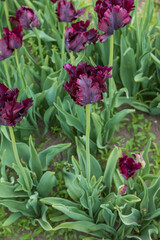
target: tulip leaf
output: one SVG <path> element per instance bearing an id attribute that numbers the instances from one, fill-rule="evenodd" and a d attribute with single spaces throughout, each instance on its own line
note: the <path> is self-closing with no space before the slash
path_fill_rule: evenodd
<path id="1" fill-rule="evenodd" d="M 84 176 L 86 176 L 86 152 L 83 145 L 78 139 L 79 138 L 76 138 L 76 142 L 77 150 L 78 157 L 81 168 L 82 171 Z M 98 179 L 102 176 L 102 170 L 100 165 L 98 161 L 90 154 L 91 168 L 91 176 L 95 176 L 97 180 Z"/>
<path id="2" fill-rule="evenodd" d="M 120 201 L 125 203 L 130 204 L 136 203 L 142 200 L 138 197 L 132 194 L 128 194 L 124 196 L 122 196 L 120 197 Z"/>
<path id="3" fill-rule="evenodd" d="M 0 198 L 16 198 L 20 197 L 20 198 L 29 196 L 26 194 L 28 193 L 26 193 L 22 191 L 15 192 L 17 191 L 15 191 L 17 186 L 17 184 L 15 185 L 8 185 L 7 183 L 3 182 L 1 182 L 0 185 Z"/>
<path id="4" fill-rule="evenodd" d="M 42 170 L 41 162 L 39 158 L 38 154 L 34 146 L 32 141 L 32 137 L 30 136 L 29 140 L 30 152 L 30 159 L 29 164 L 32 171 L 35 172 L 38 182 L 39 181 L 43 173 Z"/>
<path id="5" fill-rule="evenodd" d="M 23 168 L 23 173 L 21 170 L 17 165 L 13 163 L 13 168 L 16 172 L 19 177 L 17 181 L 19 182 L 23 190 L 23 191 L 27 192 L 31 191 L 31 190 L 33 186 L 33 180 L 32 180 L 30 172 L 28 168 L 24 167 Z"/>
<path id="6" fill-rule="evenodd" d="M 40 38 L 41 39 L 45 41 L 46 42 L 52 42 L 56 41 L 56 40 L 48 35 L 43 31 L 41 30 L 37 30 L 38 34 Z M 32 31 L 29 32 L 31 33 L 26 34 L 23 39 L 25 40 L 32 37 L 36 37 L 36 34 Z"/>
<path id="7" fill-rule="evenodd" d="M 16 213 L 11 214 L 5 221 L 3 224 L 3 227 L 6 227 L 12 224 L 19 219 L 22 215 L 22 213 L 18 212 L 14 212 Z"/>
<path id="8" fill-rule="evenodd" d="M 4 156 L 3 160 L 6 166 L 12 168 L 12 164 L 16 162 L 13 151 L 12 147 L 12 143 L 4 126 L 2 127 L 1 128 L 1 140 L 0 151 L 0 155 L 3 156 L 3 152 L 6 148 L 6 154 Z M 20 159 L 22 159 L 27 163 L 28 163 L 29 157 L 29 148 L 27 144 L 23 143 L 16 143 L 18 151 L 18 152 Z"/>
<path id="9" fill-rule="evenodd" d="M 38 184 L 37 189 L 37 190 L 40 195 L 40 196 L 45 197 L 46 197 L 51 193 L 53 186 L 54 188 L 57 184 L 57 181 L 55 175 L 55 173 L 53 172 L 48 171 L 44 173 L 41 178 Z"/>
<path id="10" fill-rule="evenodd" d="M 79 131 L 82 133 L 84 133 L 83 125 L 82 124 L 79 119 L 73 116 L 65 111 L 59 106 L 55 103 L 53 104 L 56 106 L 57 110 L 61 112 L 64 116 L 66 119 L 66 121 L 69 126 L 73 126 L 74 127 Z"/>
<path id="11" fill-rule="evenodd" d="M 81 232 L 88 233 L 91 235 L 98 237 L 104 238 L 105 236 L 105 240 L 108 237 L 110 237 L 107 231 L 112 233 L 114 235 L 116 231 L 115 230 L 115 229 L 105 224 L 96 224 L 91 222 L 85 221 L 77 221 L 75 222 L 69 222 L 63 223 L 57 226 L 53 229 L 55 231 L 60 229 L 64 229 L 64 228 L 76 230 Z"/>
<path id="12" fill-rule="evenodd" d="M 36 218 L 34 221 L 36 222 L 37 221 L 45 231 L 51 231 L 52 229 L 52 227 L 48 221 L 46 217 L 46 213 L 48 209 L 48 207 L 43 204 L 41 207 L 41 215 L 42 217 L 40 218 Z"/>
<path id="13" fill-rule="evenodd" d="M 58 210 L 62 212 L 69 217 L 76 220 L 87 221 L 92 221 L 92 220 L 84 211 L 80 210 L 80 205 L 65 199 L 57 198 L 52 198 L 54 197 L 50 198 L 45 198 L 40 201 L 46 204 L 53 205 L 51 206 Z"/>
<path id="14" fill-rule="evenodd" d="M 27 201 L 19 201 L 13 200 L 3 199 L 5 200 L 0 200 L 0 205 L 2 205 L 8 208 L 11 212 L 18 213 L 18 212 L 25 216 L 31 217 L 35 217 L 35 215 L 32 207 L 26 207 L 27 203 Z"/>
<path id="15" fill-rule="evenodd" d="M 119 150 L 116 146 L 113 151 L 111 153 L 107 161 L 107 162 L 104 174 L 103 182 L 104 182 L 107 189 L 108 194 L 109 193 L 112 185 L 112 181 L 116 166 L 117 161 L 119 156 Z"/>
<path id="16" fill-rule="evenodd" d="M 137 209 L 133 208 L 131 209 L 131 213 L 127 215 L 123 215 L 119 209 L 117 208 L 119 215 L 123 223 L 128 226 L 131 225 L 136 226 L 140 226 L 140 219 L 141 215 L 139 211 Z"/>
<path id="17" fill-rule="evenodd" d="M 127 235 L 128 238 L 142 240 L 151 240 L 154 239 L 150 236 L 155 233 L 158 234 L 158 229 L 153 225 L 151 225 L 147 227 L 139 234 L 141 235 Z"/>
<path id="18" fill-rule="evenodd" d="M 141 174 L 142 177 L 147 174 L 149 173 L 150 169 L 150 165 L 149 161 L 148 154 L 151 144 L 151 139 L 150 139 L 145 147 L 144 151 L 142 155 L 142 156 L 144 159 L 146 163 L 146 164 L 143 170 L 142 171 L 142 176 Z"/>
<path id="19" fill-rule="evenodd" d="M 40 152 L 39 153 L 39 158 L 41 162 L 42 166 L 43 171 L 44 170 L 47 170 L 47 168 L 52 159 L 58 154 L 68 148 L 71 144 L 70 143 L 67 143 L 63 144 L 59 144 L 52 146 L 51 146 Z"/>
<path id="20" fill-rule="evenodd" d="M 151 53 L 150 54 L 150 55 L 153 61 L 160 70 L 160 61 L 156 56 Z"/>

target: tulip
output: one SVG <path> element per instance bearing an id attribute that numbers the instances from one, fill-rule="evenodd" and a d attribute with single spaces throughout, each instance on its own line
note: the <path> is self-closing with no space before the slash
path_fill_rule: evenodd
<path id="1" fill-rule="evenodd" d="M 66 0 L 62 0 L 58 2 L 57 6 L 56 13 L 58 17 L 59 22 L 71 22 L 75 20 L 83 14 L 87 10 L 84 8 L 76 11 L 72 2 L 71 1 L 67 2 Z"/>
<path id="2" fill-rule="evenodd" d="M 24 30 L 20 27 L 14 27 L 11 32 L 8 28 L 3 28 L 4 32 L 3 34 L 3 38 L 1 39 L 0 40 L 0 61 L 1 61 L 11 56 L 14 50 L 20 48 L 22 45 L 22 41 L 23 35 L 22 30 Z"/>
<path id="3" fill-rule="evenodd" d="M 100 34 L 99 37 L 101 42 L 103 42 L 110 36 L 114 33 L 114 30 L 117 30 L 125 26 L 130 23 L 131 19 L 131 17 L 129 14 L 135 7 L 133 6 L 134 2 L 134 0 L 102 0 L 104 1 L 98 0 L 96 3 L 96 7 L 93 9 L 97 12 L 99 21 L 98 26 L 99 29 L 104 32 L 104 34 Z"/>
<path id="4" fill-rule="evenodd" d="M 64 69 L 68 72 L 70 79 L 70 81 L 65 83 L 63 86 L 68 92 L 73 100 L 79 105 L 82 106 L 100 101 L 103 97 L 102 93 L 107 91 L 106 86 L 106 80 L 112 76 L 108 73 L 111 71 L 112 67 L 106 67 L 108 66 L 103 67 L 99 66 L 94 67 L 86 63 L 80 62 L 77 67 L 77 68 L 68 63 L 64 65 Z"/>
<path id="5" fill-rule="evenodd" d="M 142 165 L 140 161 L 137 161 L 137 158 L 135 154 L 132 154 L 133 158 L 128 156 L 124 153 L 122 153 L 123 157 L 119 158 L 119 170 L 123 177 L 127 180 L 138 170 L 143 167 L 142 166 Z"/>
<path id="6" fill-rule="evenodd" d="M 21 27 L 24 29 L 32 30 L 34 28 L 32 27 L 37 27 L 41 26 L 41 25 L 38 20 L 36 13 L 30 8 L 29 8 L 26 6 L 21 6 L 19 10 L 16 11 L 16 17 L 11 17 L 10 16 L 9 21 L 12 22 Z"/>
<path id="7" fill-rule="evenodd" d="M 87 29 L 90 23 L 90 22 L 88 19 L 85 24 L 84 21 L 76 22 L 78 23 L 71 24 L 71 27 L 67 28 L 67 27 L 65 28 L 66 32 L 65 37 L 65 42 L 66 48 L 70 51 L 79 52 L 84 49 L 86 49 L 85 45 L 86 43 L 90 44 L 93 43 L 95 44 L 98 39 L 97 30 L 93 29 L 92 29 L 87 32 Z"/>
<path id="8" fill-rule="evenodd" d="M 17 123 L 20 122 L 27 113 L 27 110 L 32 106 L 32 102 L 33 102 L 32 98 L 28 98 L 23 100 L 22 103 L 18 102 L 17 103 L 17 99 L 19 91 L 17 88 L 9 90 L 4 84 L 0 84 L 0 125 L 11 126 L 16 126 Z"/>

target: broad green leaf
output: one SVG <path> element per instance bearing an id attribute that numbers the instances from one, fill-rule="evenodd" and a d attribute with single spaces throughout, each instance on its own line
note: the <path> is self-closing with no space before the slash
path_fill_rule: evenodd
<path id="1" fill-rule="evenodd" d="M 31 174 L 28 168 L 24 167 L 23 168 L 23 173 L 21 170 L 16 164 L 13 164 L 13 168 L 16 172 L 19 177 L 17 181 L 19 182 L 22 187 L 23 190 L 27 192 L 30 192 L 33 186 L 33 181 L 31 177 Z"/>
<path id="2" fill-rule="evenodd" d="M 89 233 L 91 235 L 99 237 L 105 237 L 103 238 L 109 237 L 107 231 L 113 233 L 111 234 L 115 234 L 116 233 L 115 229 L 114 229 L 110 227 L 105 224 L 97 224 L 86 221 L 77 221 L 75 222 L 69 222 L 63 223 L 57 226 L 52 230 L 55 230 L 64 229 L 64 228 L 76 230 L 82 232 Z"/>
<path id="3" fill-rule="evenodd" d="M 40 159 L 36 150 L 34 146 L 32 141 L 32 137 L 30 136 L 29 140 L 30 152 L 30 157 L 29 164 L 32 171 L 35 172 L 38 182 L 39 181 L 43 173 L 42 171 L 42 167 Z"/>
<path id="4" fill-rule="evenodd" d="M 1 127 L 1 139 L 0 154 L 2 157 L 3 153 L 3 152 L 6 148 L 6 154 L 4 156 L 3 160 L 6 166 L 12 168 L 12 164 L 16 162 L 13 151 L 12 147 L 12 143 L 4 127 L 5 126 Z M 27 144 L 23 143 L 16 143 L 18 151 L 19 157 L 21 159 L 27 163 L 28 163 L 29 159 L 29 148 Z"/>
<path id="5" fill-rule="evenodd" d="M 120 217 L 123 223 L 128 226 L 131 225 L 136 226 L 140 226 L 141 220 L 141 215 L 139 211 L 137 209 L 133 208 L 131 209 L 131 213 L 127 215 L 123 215 L 120 210 L 116 207 L 118 211 Z"/>
<path id="6" fill-rule="evenodd" d="M 131 47 L 127 47 L 127 44 L 125 39 L 123 35 L 121 37 L 121 50 L 120 73 L 121 78 L 123 85 L 123 86 L 127 88 L 129 93 L 129 96 L 131 96 L 133 92 L 134 85 L 136 85 L 135 81 L 134 83 L 134 78 L 136 71 L 135 55 L 133 49 Z"/>
<path id="7" fill-rule="evenodd" d="M 39 158 L 41 162 L 42 166 L 43 171 L 44 170 L 47 170 L 47 168 L 49 164 L 56 155 L 65 150 L 69 147 L 70 147 L 71 143 L 67 143 L 63 144 L 59 144 L 52 146 L 49 147 L 39 153 Z"/>
<path id="8" fill-rule="evenodd" d="M 146 164 L 143 170 L 142 171 L 142 176 L 141 174 L 142 177 L 147 174 L 148 174 L 150 170 L 150 166 L 148 154 L 151 144 L 151 139 L 150 139 L 145 147 L 144 151 L 142 155 L 142 156 L 144 159 L 146 163 Z"/>
<path id="9" fill-rule="evenodd" d="M 141 201 L 142 200 L 138 197 L 132 194 L 128 194 L 124 196 L 121 196 L 120 198 L 120 202 L 125 202 L 123 203 L 131 204 L 136 203 Z"/>
<path id="10" fill-rule="evenodd" d="M 48 207 L 43 204 L 41 207 L 41 218 L 36 218 L 35 221 L 39 221 L 38 222 L 45 231 L 51 231 L 52 229 L 52 227 L 48 221 L 46 217 L 46 213 L 48 209 Z"/>
<path id="11" fill-rule="evenodd" d="M 92 223 L 92 219 L 85 213 L 85 211 L 80 210 L 80 208 L 78 204 L 75 204 L 75 203 L 65 199 L 57 198 L 46 198 L 41 200 L 41 202 L 48 204 L 51 204 L 53 208 L 54 208 L 62 212 L 66 215 L 75 220 L 86 221 L 91 221 Z"/>
<path id="12" fill-rule="evenodd" d="M 19 201 L 13 200 L 3 199 L 5 200 L 0 200 L 0 205 L 2 205 L 8 208 L 11 212 L 18 213 L 18 212 L 25 216 L 31 217 L 35 217 L 34 211 L 33 211 L 32 207 L 26 207 L 27 203 L 27 201 Z"/>
<path id="13" fill-rule="evenodd" d="M 141 235 L 128 235 L 127 237 L 132 239 L 145 240 L 150 240 L 154 239 L 150 236 L 154 233 L 158 234 L 158 229 L 153 225 L 151 225 L 149 226 L 143 230 L 140 234 Z"/>
<path id="14" fill-rule="evenodd" d="M 24 191 L 15 192 L 15 190 L 17 186 L 18 185 L 8 185 L 7 183 L 3 182 L 1 182 L 0 185 L 0 198 L 16 198 L 20 197 L 20 198 L 29 196 L 26 194 L 28 193 L 22 192 Z"/>
<path id="15" fill-rule="evenodd" d="M 104 173 L 104 175 L 103 182 L 104 182 L 107 189 L 108 194 L 109 193 L 112 185 L 112 181 L 116 166 L 117 161 L 119 156 L 119 150 L 116 146 L 113 151 L 111 153 L 107 161 L 106 166 Z"/>
<path id="16" fill-rule="evenodd" d="M 55 42 L 56 40 L 48 35 L 43 31 L 41 30 L 37 30 L 38 34 L 40 38 L 41 39 L 45 41 L 46 42 Z M 34 37 L 36 37 L 36 34 L 32 31 L 29 32 L 31 33 L 26 34 L 23 39 L 26 40 L 29 38 Z"/>
<path id="17" fill-rule="evenodd" d="M 150 55 L 153 61 L 160 70 L 160 61 L 156 56 L 151 53 L 150 54 Z"/>
<path id="18" fill-rule="evenodd" d="M 41 178 L 38 184 L 37 189 L 38 192 L 40 196 L 45 197 L 46 197 L 51 193 L 53 186 L 54 188 L 57 184 L 57 181 L 55 175 L 55 173 L 50 171 L 48 171 L 44 173 Z"/>
<path id="19" fill-rule="evenodd" d="M 56 106 L 57 110 L 61 112 L 64 116 L 66 119 L 66 123 L 70 126 L 75 128 L 82 133 L 84 133 L 83 125 L 81 123 L 79 119 L 73 116 L 65 111 L 59 106 L 55 103 L 53 104 Z"/>
<path id="20" fill-rule="evenodd" d="M 5 220 L 4 224 L 3 222 L 3 227 L 9 226 L 10 225 L 19 219 L 22 215 L 22 213 L 17 212 L 12 214 Z"/>
<path id="21" fill-rule="evenodd" d="M 86 176 L 86 152 L 83 145 L 78 139 L 79 138 L 76 138 L 76 142 L 77 150 L 78 157 L 81 168 L 82 171 L 84 176 Z M 94 176 L 95 176 L 97 180 L 98 179 L 102 176 L 102 170 L 100 165 L 98 161 L 90 154 L 91 168 L 91 177 Z"/>

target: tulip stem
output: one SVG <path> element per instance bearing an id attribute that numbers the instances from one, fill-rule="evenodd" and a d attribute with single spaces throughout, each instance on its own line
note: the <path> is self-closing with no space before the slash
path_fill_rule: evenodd
<path id="1" fill-rule="evenodd" d="M 9 127 L 9 130 L 11 138 L 12 144 L 12 146 L 16 162 L 22 174 L 24 180 L 25 186 L 28 191 L 30 191 L 29 183 L 27 179 L 26 172 L 25 174 L 24 168 L 21 163 L 19 157 L 17 148 L 13 129 L 10 125 Z"/>
<path id="2" fill-rule="evenodd" d="M 65 47 L 65 39 L 64 35 L 65 31 L 65 23 L 61 23 L 63 24 L 63 28 L 62 33 L 63 34 L 62 39 L 62 46 L 61 50 L 62 58 L 62 67 L 63 69 L 64 61 Z"/>
<path id="3" fill-rule="evenodd" d="M 111 35 L 110 38 L 110 51 L 109 62 L 109 66 L 112 66 L 113 64 L 113 53 L 114 39 L 114 35 Z"/>
<path id="4" fill-rule="evenodd" d="M 114 93 L 117 89 L 116 88 L 116 87 L 113 77 L 109 79 L 109 105 L 111 108 L 111 105 Z M 114 35 L 111 35 L 110 38 L 110 51 L 109 62 L 109 66 L 113 66 L 113 62 L 114 46 Z M 112 70 L 111 73 L 112 75 Z"/>
<path id="5" fill-rule="evenodd" d="M 137 56 L 138 54 L 137 59 L 138 59 L 140 55 L 141 45 L 140 32 L 138 18 L 138 6 L 139 0 L 136 0 L 135 4 L 136 6 L 135 10 L 135 14 L 136 28 L 137 42 L 138 42 L 137 47 Z"/>
<path id="6" fill-rule="evenodd" d="M 26 82 L 22 74 L 20 67 L 18 58 L 17 49 L 15 49 L 14 53 L 15 51 L 15 58 L 18 71 L 22 81 L 22 84 L 25 91 L 27 87 L 27 86 Z M 27 96 L 27 92 L 26 90 L 26 94 Z"/>
<path id="7" fill-rule="evenodd" d="M 4 1 L 4 8 L 7 22 L 8 28 L 11 29 L 11 25 L 9 21 L 9 17 L 8 10 L 7 3 L 8 2 Z"/>
<path id="8" fill-rule="evenodd" d="M 90 181 L 91 171 L 90 156 L 90 105 L 88 105 L 90 104 L 86 105 L 86 175 L 88 182 Z"/>
<path id="9" fill-rule="evenodd" d="M 12 88 L 10 79 L 7 65 L 6 60 L 3 61 L 3 62 L 6 75 L 8 84 L 9 89 L 10 88 Z"/>
<path id="10" fill-rule="evenodd" d="M 70 55 L 71 65 L 74 65 L 74 59 L 75 61 L 74 56 L 74 55 L 72 51 L 71 50 Z"/>
<path id="11" fill-rule="evenodd" d="M 41 60 L 41 61 L 42 66 L 44 61 L 43 56 L 42 49 L 41 40 L 39 36 L 39 34 L 36 28 L 34 28 L 34 32 L 37 38 L 39 51 L 40 56 Z"/>

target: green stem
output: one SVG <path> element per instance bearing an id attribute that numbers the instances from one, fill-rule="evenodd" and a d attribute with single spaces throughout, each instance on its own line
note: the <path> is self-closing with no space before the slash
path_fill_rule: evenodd
<path id="1" fill-rule="evenodd" d="M 135 6 L 136 4 L 135 13 L 136 27 L 137 43 L 138 41 L 137 48 L 138 48 L 137 51 L 137 56 L 138 54 L 137 59 L 139 59 L 141 46 L 140 32 L 138 18 L 138 6 L 139 0 L 136 0 Z"/>
<path id="2" fill-rule="evenodd" d="M 74 56 L 74 55 L 72 51 L 70 53 L 71 65 L 74 65 L 74 59 L 75 61 Z"/>
<path id="3" fill-rule="evenodd" d="M 39 51 L 40 56 L 41 60 L 41 64 L 43 64 L 44 61 L 43 56 L 42 49 L 41 40 L 39 36 L 38 32 L 36 28 L 34 28 L 34 32 L 37 38 Z"/>
<path id="4" fill-rule="evenodd" d="M 110 38 L 110 51 L 109 62 L 109 66 L 113 66 L 113 53 L 114 39 L 114 35 L 111 35 Z"/>
<path id="5" fill-rule="evenodd" d="M 19 74 L 21 78 L 22 82 L 22 84 L 25 91 L 27 87 L 27 86 L 26 82 L 22 74 L 20 67 L 18 58 L 17 49 L 14 50 L 15 54 L 15 58 L 18 71 Z M 27 92 L 26 93 L 27 95 Z"/>
<path id="6" fill-rule="evenodd" d="M 9 75 L 7 64 L 5 59 L 3 62 L 6 75 L 7 79 L 8 87 L 11 89 L 12 88 Z"/>
<path id="7" fill-rule="evenodd" d="M 7 3 L 8 2 L 4 1 L 4 8 L 7 22 L 8 28 L 11 29 L 11 25 L 9 21 L 9 17 L 8 10 Z"/>
<path id="8" fill-rule="evenodd" d="M 63 69 L 64 61 L 65 47 L 65 39 L 64 35 L 65 31 L 65 23 L 61 23 L 63 24 L 63 28 L 62 35 L 63 33 L 62 40 L 62 46 L 61 50 L 62 60 L 62 67 Z"/>
<path id="9" fill-rule="evenodd" d="M 88 182 L 90 181 L 91 171 L 90 156 L 90 105 L 88 105 L 90 104 L 86 105 L 86 175 Z"/>
<path id="10" fill-rule="evenodd" d="M 109 78 L 109 106 L 111 110 L 112 101 L 114 93 L 117 89 L 116 88 L 116 87 L 113 77 L 111 78 Z M 111 35 L 110 40 L 110 51 L 109 62 L 109 66 L 113 66 L 113 62 L 114 46 L 114 35 Z M 112 70 L 111 73 L 112 75 Z"/>
<path id="11" fill-rule="evenodd" d="M 26 187 L 26 189 L 30 190 L 29 184 L 27 178 L 26 174 L 22 165 L 20 161 L 17 148 L 14 134 L 13 128 L 9 126 L 9 130 L 11 138 L 12 144 L 12 146 L 16 162 L 22 174 Z"/>

